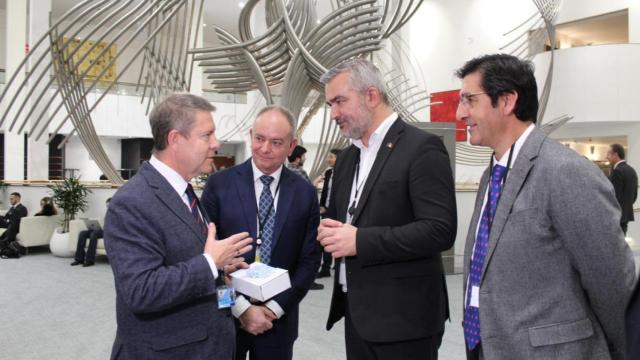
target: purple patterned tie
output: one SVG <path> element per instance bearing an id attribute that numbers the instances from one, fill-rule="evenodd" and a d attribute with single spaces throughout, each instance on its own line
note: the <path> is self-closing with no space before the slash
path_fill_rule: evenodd
<path id="1" fill-rule="evenodd" d="M 470 267 L 463 324 L 465 339 L 469 350 L 473 350 L 480 341 L 480 327 L 479 308 L 474 306 L 470 306 L 471 292 L 473 286 L 480 286 L 480 280 L 484 261 L 487 251 L 489 240 L 490 229 L 496 210 L 502 189 L 501 184 L 507 168 L 500 165 L 495 165 L 493 169 L 490 184 L 489 195 L 481 219 L 480 226 L 477 233 L 476 240 Z"/>

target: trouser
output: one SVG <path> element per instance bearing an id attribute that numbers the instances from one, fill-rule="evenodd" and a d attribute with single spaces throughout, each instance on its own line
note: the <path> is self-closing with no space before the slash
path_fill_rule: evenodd
<path id="1" fill-rule="evenodd" d="M 79 233 L 78 238 L 77 246 L 75 256 L 75 260 L 79 262 L 89 263 L 93 263 L 95 259 L 97 244 L 98 239 L 103 236 L 103 230 L 84 230 Z M 85 250 L 87 239 L 89 239 L 89 245 L 85 254 Z"/>
<path id="2" fill-rule="evenodd" d="M 347 360 L 395 360 L 399 359 L 408 360 L 437 360 L 438 356 L 438 349 L 441 343 L 444 331 L 429 337 L 408 340 L 404 341 L 385 343 L 370 342 L 360 337 L 352 322 L 348 304 L 345 298 L 345 342 L 346 346 Z"/>

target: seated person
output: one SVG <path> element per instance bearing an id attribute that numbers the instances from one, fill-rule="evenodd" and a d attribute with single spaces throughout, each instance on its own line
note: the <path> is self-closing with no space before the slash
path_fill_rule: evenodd
<path id="1" fill-rule="evenodd" d="M 0 227 L 8 229 L 0 236 L 0 249 L 3 249 L 16 240 L 16 237 L 20 230 L 20 220 L 28 214 L 27 208 L 20 203 L 21 197 L 20 193 L 14 192 L 10 194 L 10 198 L 11 207 L 4 216 L 0 216 Z"/>
<path id="2" fill-rule="evenodd" d="M 73 266 L 83 264 L 83 267 L 86 267 L 94 265 L 97 245 L 98 239 L 103 237 L 103 231 L 101 228 L 94 230 L 89 229 L 80 232 L 78 236 L 77 248 L 75 253 L 74 260 L 70 265 Z M 89 240 L 89 245 L 85 253 L 85 247 L 88 238 Z M 111 198 L 106 199 L 107 207 L 111 199 Z"/>
<path id="3" fill-rule="evenodd" d="M 43 197 L 40 202 L 40 204 L 41 208 L 39 212 L 34 215 L 35 216 L 49 216 L 56 215 L 58 214 L 57 210 L 54 205 L 52 199 L 49 197 Z"/>
<path id="4" fill-rule="evenodd" d="M 21 199 L 21 195 L 17 191 L 10 194 L 9 200 L 12 206 L 9 209 L 4 216 L 0 216 L 0 228 L 8 228 L 11 223 L 17 223 L 17 229 L 19 232 L 19 222 L 21 218 L 27 216 L 28 212 L 27 208 L 20 203 Z"/>

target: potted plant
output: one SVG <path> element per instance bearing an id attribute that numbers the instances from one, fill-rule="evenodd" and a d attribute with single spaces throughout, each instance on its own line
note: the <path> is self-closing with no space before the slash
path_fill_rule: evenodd
<path id="1" fill-rule="evenodd" d="M 64 215 L 62 232 L 66 233 L 69 229 L 69 222 L 75 218 L 76 214 L 86 209 L 88 205 L 87 196 L 93 192 L 84 185 L 80 183 L 79 178 L 75 177 L 65 178 L 62 182 L 57 182 L 48 186 L 52 191 L 52 199 L 57 206 L 63 210 Z"/>

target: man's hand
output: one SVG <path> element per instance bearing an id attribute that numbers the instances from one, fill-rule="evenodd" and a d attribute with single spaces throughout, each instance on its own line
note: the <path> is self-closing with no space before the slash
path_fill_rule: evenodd
<path id="1" fill-rule="evenodd" d="M 227 285 L 231 285 L 231 279 L 230 274 L 240 269 L 244 269 L 249 268 L 249 265 L 245 262 L 243 257 L 237 257 L 231 259 L 230 263 L 225 265 L 223 269 L 224 275 L 225 284 Z"/>
<path id="2" fill-rule="evenodd" d="M 328 211 L 327 210 L 325 207 L 321 206 L 320 206 L 319 210 L 320 214 L 324 214 Z"/>
<path id="3" fill-rule="evenodd" d="M 275 320 L 275 316 L 269 309 L 264 306 L 251 305 L 240 317 L 239 320 L 244 330 L 253 335 L 259 335 L 269 330 L 273 327 L 272 321 Z M 272 316 L 266 315 L 271 314 Z"/>
<path id="4" fill-rule="evenodd" d="M 222 269 L 225 265 L 238 262 L 237 260 L 233 260 L 233 258 L 239 257 L 252 249 L 252 238 L 249 237 L 249 233 L 245 232 L 233 235 L 223 240 L 216 240 L 216 226 L 211 222 L 208 227 L 208 236 L 204 248 L 204 252 L 210 255 L 214 261 L 218 269 Z"/>
<path id="5" fill-rule="evenodd" d="M 356 243 L 356 236 L 357 228 L 349 224 L 344 224 L 332 219 L 322 219 L 318 231 L 318 240 L 324 248 L 324 251 L 331 253 L 334 258 L 338 258 L 348 256 L 354 256 L 357 254 Z"/>

